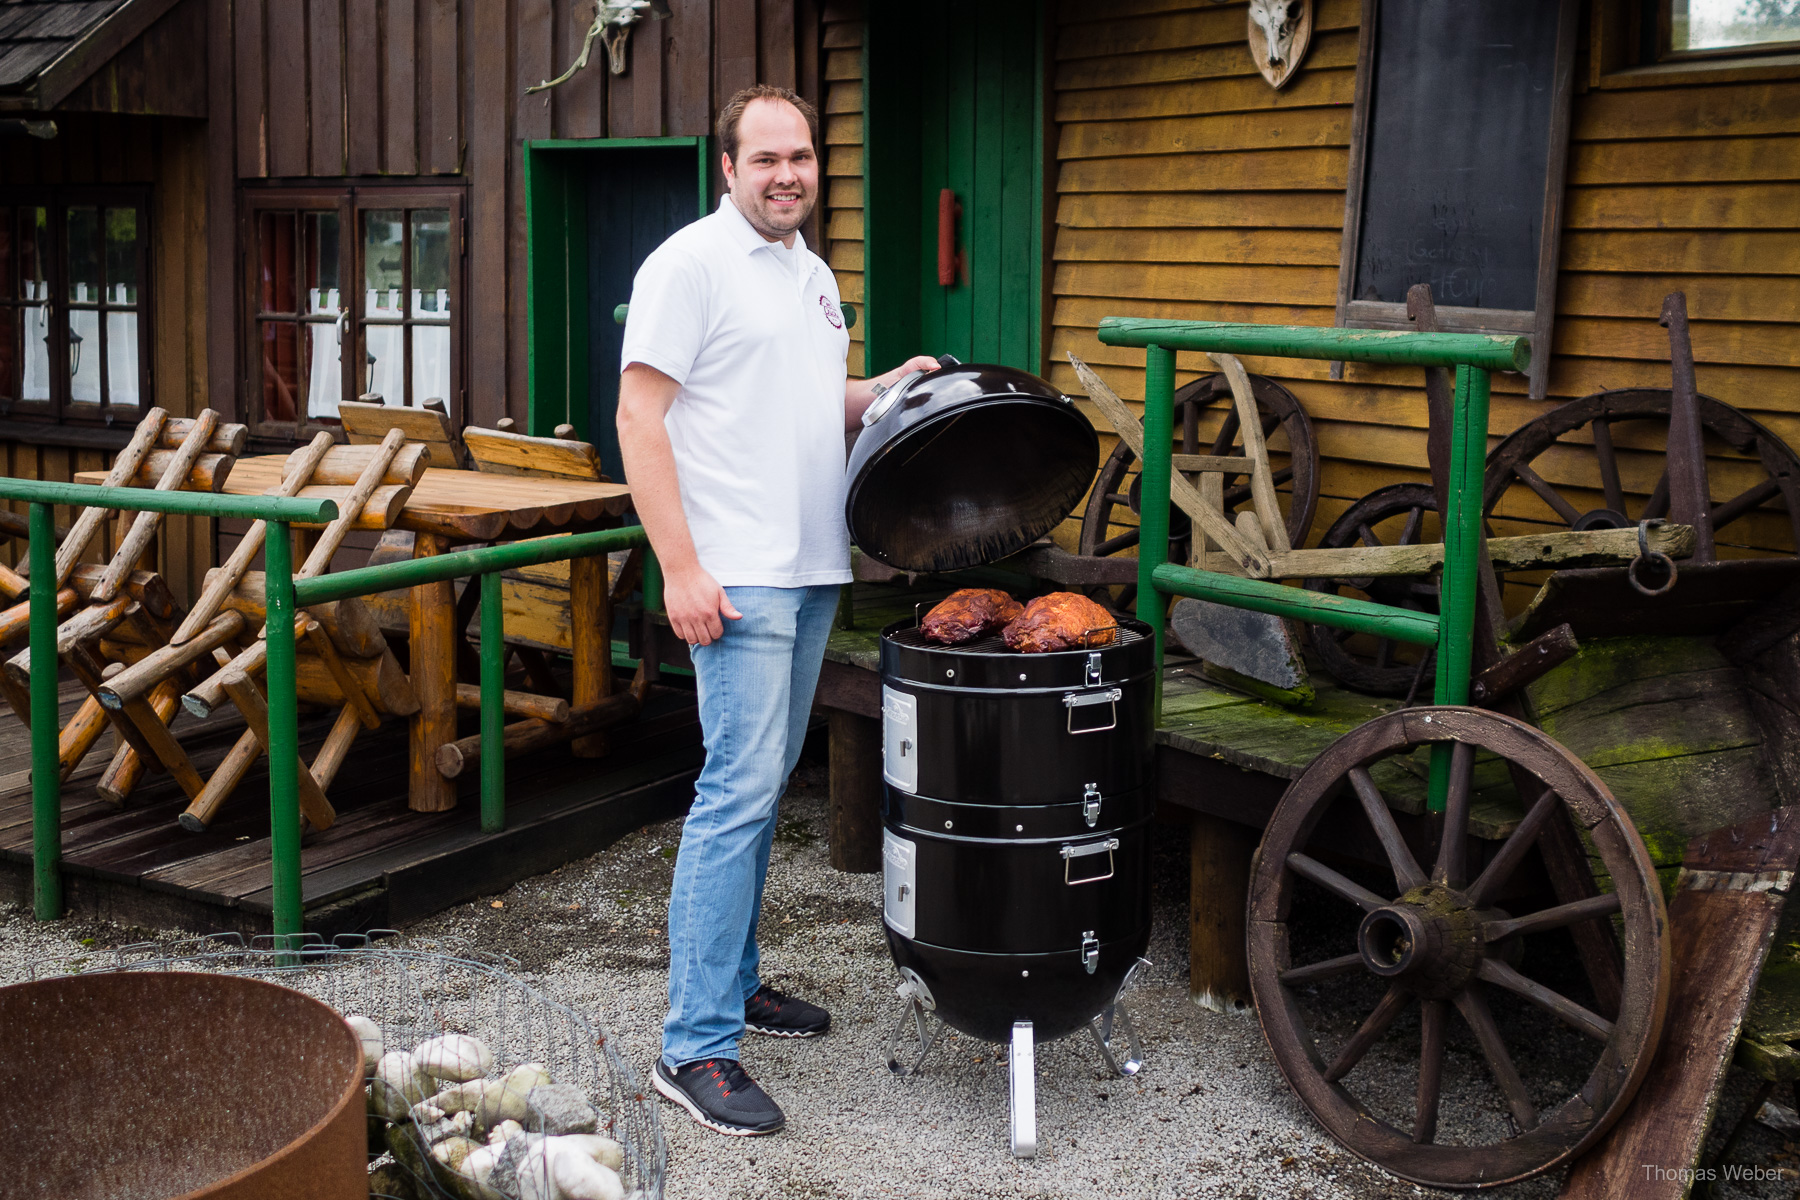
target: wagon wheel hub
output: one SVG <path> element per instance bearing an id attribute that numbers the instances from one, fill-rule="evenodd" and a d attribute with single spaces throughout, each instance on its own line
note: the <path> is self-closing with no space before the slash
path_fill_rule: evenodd
<path id="1" fill-rule="evenodd" d="M 1599 508 L 1583 514 L 1571 525 L 1571 529 L 1578 531 L 1606 529 L 1631 528 L 1635 523 L 1623 513 L 1609 508 Z"/>
<path id="2" fill-rule="evenodd" d="M 1373 974 L 1401 982 L 1420 999 L 1451 999 L 1475 978 L 1489 949 L 1482 932 L 1483 921 L 1506 915 L 1492 909 L 1474 910 L 1462 892 L 1434 883 L 1412 889 L 1388 905 L 1367 912 L 1358 930 L 1358 947 L 1364 966 Z"/>

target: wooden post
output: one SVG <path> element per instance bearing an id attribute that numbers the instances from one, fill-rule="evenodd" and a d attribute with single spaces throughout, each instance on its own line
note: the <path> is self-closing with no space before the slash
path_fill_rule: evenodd
<path id="1" fill-rule="evenodd" d="M 1190 838 L 1191 871 L 1190 890 L 1190 996 L 1199 1006 L 1219 1013 L 1244 1013 L 1252 1009 L 1247 956 L 1247 899 L 1252 860 L 1258 843 L 1254 830 L 1209 814 L 1191 813 Z"/>
<path id="2" fill-rule="evenodd" d="M 869 874 L 881 870 L 882 830 L 882 730 L 880 721 L 836 708 L 828 710 L 829 802 L 828 839 L 831 866 L 849 873 Z"/>
<path id="3" fill-rule="evenodd" d="M 409 758 L 409 807 L 415 811 L 444 811 L 456 806 L 455 783 L 441 776 L 434 761 L 438 747 L 456 740 L 455 649 L 455 592 L 450 580 L 420 585 L 411 589 L 410 632 L 411 679 L 419 708 L 410 725 Z M 421 532 L 415 538 L 414 557 L 428 557 L 442 552 L 443 542 L 440 536 Z"/>
<path id="4" fill-rule="evenodd" d="M 1670 518 L 1677 524 L 1691 525 L 1696 531 L 1696 547 L 1692 560 L 1703 563 L 1717 560 L 1710 511 L 1710 493 L 1685 295 L 1678 291 L 1666 296 L 1659 323 L 1668 329 L 1671 343 L 1671 405 L 1666 457 Z"/>
<path id="5" fill-rule="evenodd" d="M 611 642 L 612 609 L 607 573 L 607 558 L 603 553 L 570 560 L 571 655 L 573 674 L 572 708 L 580 709 L 610 696 L 612 685 Z M 606 754 L 609 746 L 609 736 L 603 731 L 578 737 L 570 743 L 572 752 L 579 757 L 599 757 Z"/>

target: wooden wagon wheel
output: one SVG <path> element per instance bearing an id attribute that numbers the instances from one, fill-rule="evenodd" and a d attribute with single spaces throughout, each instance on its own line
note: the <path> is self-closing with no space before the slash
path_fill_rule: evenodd
<path id="1" fill-rule="evenodd" d="M 1317 625 L 1309 627 L 1312 646 L 1327 672 L 1354 690 L 1379 695 L 1407 695 L 1428 688 L 1432 649 Z M 1425 539 L 1441 540 L 1432 487 L 1422 484 L 1404 483 L 1378 488 L 1353 504 L 1326 532 L 1319 543 L 1321 548 L 1418 544 Z M 1308 580 L 1307 588 L 1332 594 L 1349 591 L 1387 605 L 1432 613 L 1438 612 L 1439 586 L 1435 575 Z"/>
<path id="2" fill-rule="evenodd" d="M 1574 756 L 1534 727 L 1494 712 L 1462 707 L 1421 707 L 1399 711 L 1369 722 L 1334 743 L 1291 785 L 1273 815 L 1253 864 L 1248 937 L 1252 988 L 1261 1024 L 1283 1074 L 1314 1117 L 1344 1146 L 1395 1175 L 1426 1186 L 1476 1190 L 1514 1182 L 1563 1164 L 1596 1140 L 1623 1111 L 1648 1069 L 1660 1036 L 1669 991 L 1670 965 L 1666 911 L 1652 863 L 1634 827 L 1602 782 Z M 1618 1016 L 1610 1020 L 1525 975 L 1519 968 L 1525 936 L 1618 914 L 1623 924 L 1623 984 Z M 1560 805 L 1588 833 L 1615 890 L 1595 898 L 1529 913 L 1506 912 L 1494 902 Z M 1452 743 L 1447 807 L 1430 854 L 1416 859 L 1370 773 L 1431 743 Z M 1471 782 L 1477 752 L 1515 763 L 1542 785 L 1518 827 L 1478 871 L 1467 859 Z M 1530 1016 L 1547 1013 L 1599 1044 L 1593 1066 L 1579 1086 L 1521 1078 L 1495 1012 L 1512 1019 L 1514 1005 Z M 1410 1113 L 1382 1114 L 1357 1094 L 1357 1066 L 1415 1001 L 1420 1004 L 1418 1085 Z M 1290 961 L 1289 915 L 1300 877 L 1364 910 L 1355 946 L 1340 956 L 1299 964 Z M 1305 1011 L 1306 992 L 1325 981 L 1342 990 L 1355 975 L 1386 989 L 1380 1002 L 1347 1040 L 1314 1027 Z M 1339 809 L 1318 841 L 1342 846 L 1347 828 L 1368 827 L 1391 865 L 1395 884 L 1372 891 L 1319 861 L 1330 848 L 1311 845 L 1313 832 L 1334 805 Z M 1501 1098 L 1486 1106 L 1459 1080 L 1450 1080 L 1454 1106 L 1440 1125 L 1451 1012 L 1459 1013 Z M 1580 1067 L 1559 1056 L 1556 1074 Z M 1450 1124 L 1467 1133 L 1439 1139 Z"/>
<path id="3" fill-rule="evenodd" d="M 1272 459 L 1273 480 L 1287 504 L 1286 523 L 1290 545 L 1304 545 L 1318 499 L 1319 457 L 1311 422 L 1292 392 L 1266 376 L 1249 376 Z M 1139 483 L 1133 451 L 1121 440 L 1099 470 L 1083 519 L 1078 549 L 1082 555 L 1112 556 L 1137 546 L 1140 535 L 1133 516 L 1129 528 L 1110 536 L 1125 511 L 1139 512 Z M 1228 382 L 1222 373 L 1204 375 L 1174 393 L 1174 424 L 1179 440 L 1179 454 L 1242 455 L 1239 421 Z M 1184 564 L 1190 560 L 1191 532 L 1189 516 L 1171 506 L 1169 561 Z M 1250 477 L 1244 474 L 1227 480 L 1223 504 L 1229 517 L 1252 503 Z M 1202 441 L 1199 429 L 1204 412 L 1215 404 L 1224 406 L 1222 422 L 1210 444 Z M 1121 590 L 1100 589 L 1095 598 L 1125 610 L 1132 602 L 1136 587 L 1128 586 Z"/>
<path id="4" fill-rule="evenodd" d="M 1670 389 L 1638 388 L 1600 392 L 1558 407 L 1518 428 L 1488 456 L 1484 489 L 1484 512 L 1491 514 L 1504 494 L 1517 484 L 1527 487 L 1551 509 L 1561 523 L 1577 530 L 1634 526 L 1641 519 L 1668 516 L 1669 483 L 1666 465 L 1639 513 L 1629 511 L 1616 433 L 1642 428 L 1645 442 L 1659 451 L 1668 444 Z M 1741 455 L 1756 459 L 1765 477 L 1725 499 L 1714 499 L 1711 513 L 1715 531 L 1775 497 L 1785 498 L 1794 544 L 1800 547 L 1800 457 L 1777 435 L 1741 411 L 1711 397 L 1700 394 L 1698 401 L 1702 429 Z M 1586 509 L 1543 478 L 1534 463 L 1552 447 L 1583 428 L 1589 430 L 1602 488 L 1602 506 Z"/>

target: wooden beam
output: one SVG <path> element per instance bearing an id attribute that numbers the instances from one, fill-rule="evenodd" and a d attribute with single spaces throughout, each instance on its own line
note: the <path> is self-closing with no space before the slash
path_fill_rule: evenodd
<path id="1" fill-rule="evenodd" d="M 1639 553 L 1637 529 L 1597 529 L 1582 531 L 1561 530 L 1542 534 L 1487 539 L 1487 545 L 1495 570 L 1510 571 L 1616 566 L 1635 560 Z M 1443 548 L 1441 543 L 1415 545 L 1293 550 L 1275 557 L 1272 570 L 1275 578 L 1338 578 L 1424 575 L 1442 568 Z M 1694 530 L 1689 526 L 1665 525 L 1648 531 L 1649 548 L 1672 558 L 1684 558 L 1694 550 Z"/>

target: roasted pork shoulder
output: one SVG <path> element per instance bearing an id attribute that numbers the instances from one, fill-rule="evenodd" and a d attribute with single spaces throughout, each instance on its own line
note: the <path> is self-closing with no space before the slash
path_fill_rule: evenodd
<path id="1" fill-rule="evenodd" d="M 927 639 L 940 644 L 953 645 L 965 643 L 998 631 L 1022 613 L 1024 607 L 1004 590 L 984 589 L 959 589 L 930 610 L 921 624 Z"/>
<path id="2" fill-rule="evenodd" d="M 1070 592 L 1055 592 L 1032 600 L 1017 618 L 1005 627 L 1003 634 L 1007 646 L 1022 653 L 1041 653 L 1071 649 L 1091 648 L 1111 644 L 1117 637 L 1116 618 L 1104 607 L 1082 595 Z"/>

